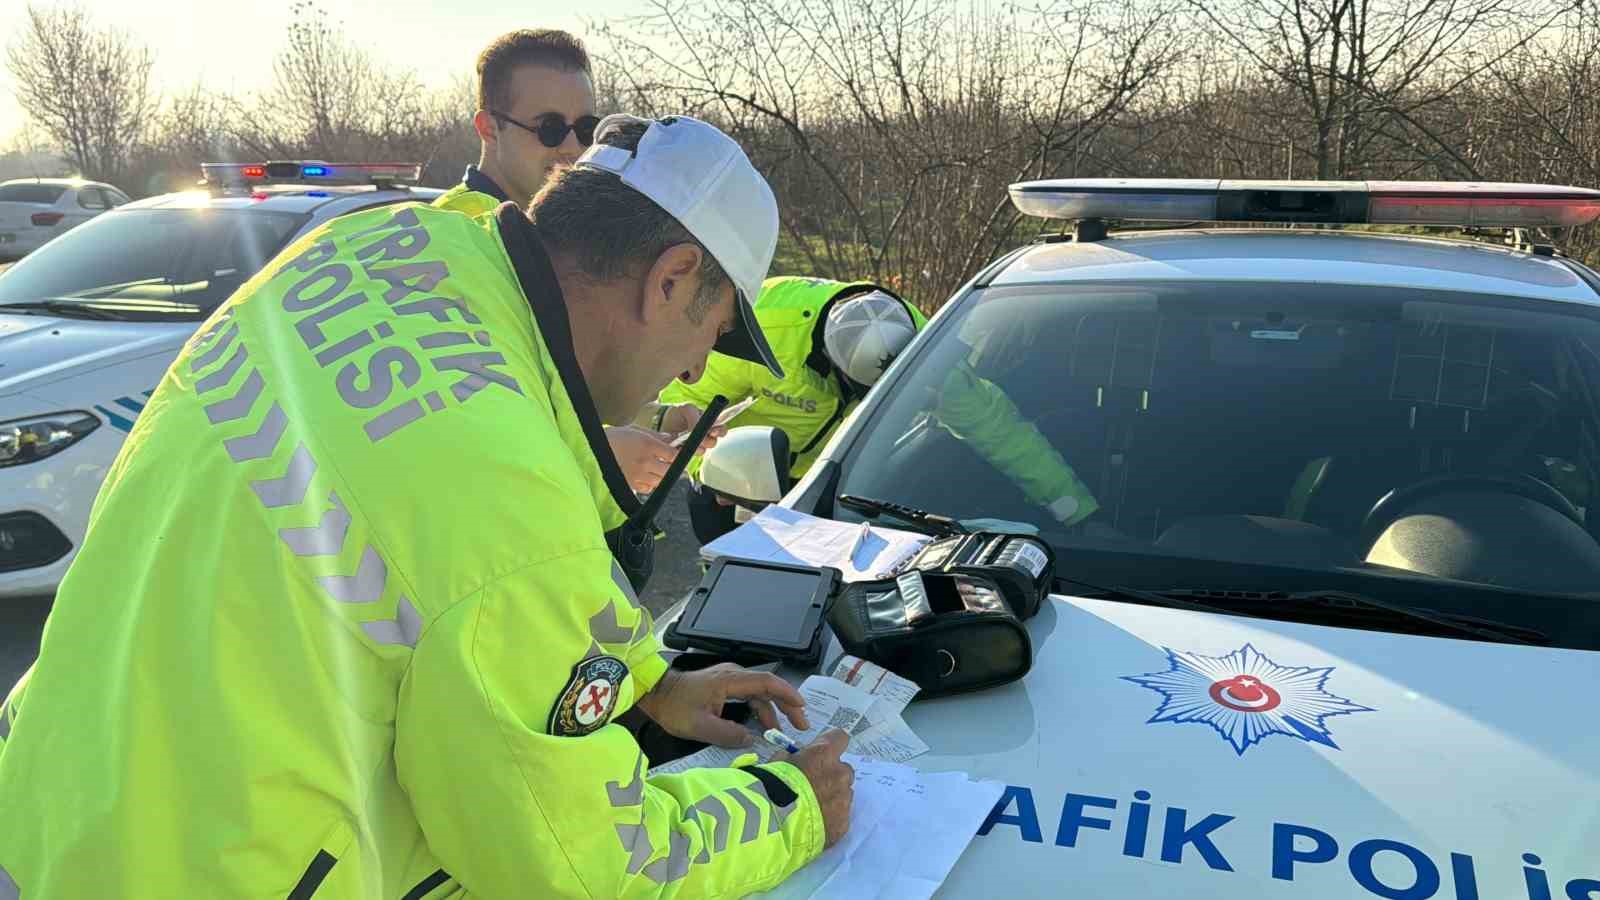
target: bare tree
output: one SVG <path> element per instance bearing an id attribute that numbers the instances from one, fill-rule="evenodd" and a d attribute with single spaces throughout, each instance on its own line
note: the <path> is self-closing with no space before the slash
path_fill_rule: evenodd
<path id="1" fill-rule="evenodd" d="M 286 45 L 274 62 L 274 87 L 265 95 L 241 104 L 234 117 L 240 124 L 237 137 L 244 148 L 260 157 L 283 157 L 306 154 L 325 159 L 353 159 L 427 145 L 438 139 L 439 124 L 431 96 L 410 71 L 383 66 L 347 37 L 336 23 L 331 22 L 321 7 L 301 0 L 295 4 Z"/>
<path id="2" fill-rule="evenodd" d="M 16 84 L 16 94 L 23 109 L 66 153 L 68 158 L 85 176 L 114 180 L 122 175 L 131 149 L 137 145 L 157 101 L 149 82 L 152 60 L 150 50 L 119 31 L 97 27 L 83 10 L 75 8 L 40 8 L 29 5 L 22 32 L 8 45 L 8 68 Z"/>
<path id="3" fill-rule="evenodd" d="M 1466 159 L 1455 154 L 1451 134 L 1432 131 L 1420 115 L 1547 32 L 1579 0 L 1192 0 L 1188 1 L 1224 42 L 1294 94 L 1299 121 L 1309 126 L 1311 141 L 1305 152 L 1315 160 L 1317 178 L 1353 176 L 1374 162 L 1368 151 L 1378 143 L 1413 147 L 1428 159 L 1441 152 L 1464 174 L 1476 176 Z"/>
<path id="4" fill-rule="evenodd" d="M 1178 59 L 1175 38 L 1160 7 L 1085 0 L 1046 0 L 1044 5 L 985 11 L 951 0 L 658 0 L 653 14 L 601 31 L 612 51 L 599 79 L 610 99 L 649 112 L 686 111 L 714 119 L 747 147 L 778 193 L 785 237 L 777 266 L 840 278 L 873 278 L 928 306 L 937 302 L 1014 236 L 1021 219 L 1011 209 L 1005 186 L 1016 179 L 1069 173 L 1089 145 Z"/>

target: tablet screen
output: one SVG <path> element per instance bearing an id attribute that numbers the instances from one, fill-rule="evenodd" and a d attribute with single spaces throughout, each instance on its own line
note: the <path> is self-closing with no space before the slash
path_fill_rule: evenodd
<path id="1" fill-rule="evenodd" d="M 809 642 L 811 635 L 800 633 L 812 611 L 811 604 L 823 575 L 819 573 L 800 573 L 726 564 L 692 627 L 695 632 L 709 636 L 731 638 L 758 643 L 762 642 L 792 645 Z"/>

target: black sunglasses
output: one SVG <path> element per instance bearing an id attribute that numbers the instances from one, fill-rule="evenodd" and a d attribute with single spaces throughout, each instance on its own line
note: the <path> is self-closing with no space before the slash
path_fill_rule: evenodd
<path id="1" fill-rule="evenodd" d="M 586 147 L 592 144 L 595 132 L 600 120 L 597 116 L 584 116 L 569 124 L 563 115 L 556 113 L 548 113 L 539 117 L 537 125 L 529 125 L 498 112 L 491 112 L 491 115 L 500 120 L 517 126 L 536 135 L 546 148 L 557 148 L 564 142 L 569 131 L 575 134 L 580 145 Z"/>

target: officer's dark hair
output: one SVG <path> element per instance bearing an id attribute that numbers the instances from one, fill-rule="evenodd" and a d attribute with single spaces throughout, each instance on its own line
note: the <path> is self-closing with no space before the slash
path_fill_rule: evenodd
<path id="1" fill-rule="evenodd" d="M 693 243 L 705 250 L 698 272 L 702 285 L 687 314 L 698 325 L 730 281 L 729 277 L 708 251 L 669 213 L 609 172 L 591 168 L 563 166 L 553 172 L 527 210 L 545 245 L 555 251 L 572 254 L 583 274 L 600 282 L 632 274 L 654 263 L 667 248 L 678 244 Z M 627 122 L 611 127 L 597 142 L 634 151 L 648 126 L 648 122 Z"/>
<path id="2" fill-rule="evenodd" d="M 591 73 L 590 59 L 581 40 L 566 31 L 550 29 L 521 29 L 500 36 L 482 51 L 476 62 L 478 107 L 483 110 L 508 112 L 514 101 L 511 95 L 511 83 L 514 72 L 521 66 L 536 65 L 572 72 Z"/>

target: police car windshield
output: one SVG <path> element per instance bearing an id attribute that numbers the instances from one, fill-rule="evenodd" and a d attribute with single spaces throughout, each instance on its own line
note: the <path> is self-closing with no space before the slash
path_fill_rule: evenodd
<path id="1" fill-rule="evenodd" d="M 255 210 L 196 209 L 119 210 L 102 215 L 50 242 L 0 276 L 0 304 L 54 301 L 114 308 L 122 319 L 139 320 L 204 317 L 276 254 L 306 218 L 301 215 Z"/>
<path id="2" fill-rule="evenodd" d="M 845 458 L 837 493 L 878 497 L 964 519 L 991 518 L 1031 524 L 1068 556 L 1076 549 L 1158 563 L 1165 575 L 1139 582 L 1153 588 L 1193 586 L 1193 572 L 1218 572 L 1217 560 L 1285 573 L 1276 589 L 1311 590 L 1329 587 L 1311 574 L 1336 572 L 1398 583 L 1490 584 L 1541 596 L 1591 594 L 1600 582 L 1600 516 L 1586 512 L 1600 484 L 1600 318 L 1584 307 L 1496 296 L 1348 285 L 1182 283 L 1026 286 L 982 290 L 949 312 L 897 381 Z M 1135 583 L 1110 569 L 1097 573 L 1103 583 Z M 1059 503 L 1073 476 L 1082 485 L 1080 496 Z"/>

